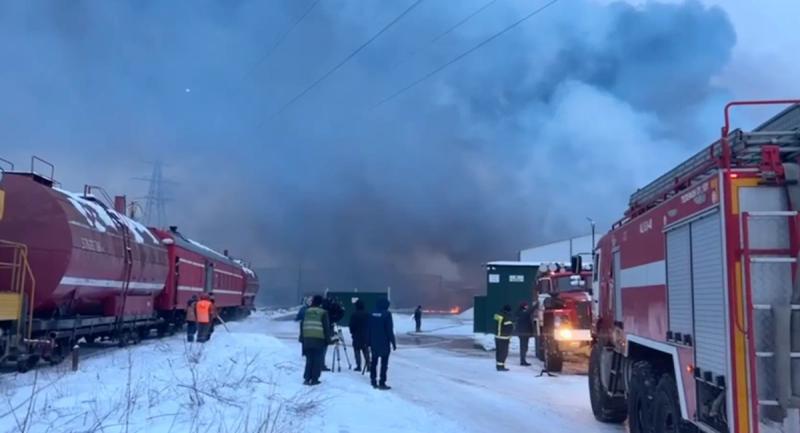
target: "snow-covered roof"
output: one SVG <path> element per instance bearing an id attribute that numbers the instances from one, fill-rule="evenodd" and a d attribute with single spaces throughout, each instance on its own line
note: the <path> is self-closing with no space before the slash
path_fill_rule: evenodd
<path id="1" fill-rule="evenodd" d="M 592 243 L 593 239 L 591 234 L 587 235 L 581 236 L 550 243 L 536 246 L 519 251 L 519 259 L 522 261 L 545 262 L 560 261 L 570 261 L 572 256 L 580 254 L 585 255 L 591 255 L 593 248 Z M 596 236 L 595 241 L 599 240 L 600 236 Z"/>
<path id="2" fill-rule="evenodd" d="M 256 278 L 256 275 L 254 271 L 247 266 L 243 260 L 239 259 L 233 259 L 233 261 L 239 265 L 243 270 L 246 274 L 253 278 Z"/>
<path id="3" fill-rule="evenodd" d="M 227 256 L 217 251 L 198 242 L 188 238 L 186 238 L 186 240 L 196 247 L 226 260 L 230 260 L 231 259 Z"/>
<path id="4" fill-rule="evenodd" d="M 486 264 L 488 266 L 525 266 L 529 267 L 536 266 L 540 266 L 542 262 L 532 262 L 510 261 L 493 261 Z"/>
<path id="5" fill-rule="evenodd" d="M 136 221 L 109 208 L 94 200 L 75 193 L 54 187 L 53 190 L 63 194 L 72 205 L 84 218 L 89 227 L 100 232 L 106 232 L 109 228 L 114 230 L 118 229 L 115 219 L 119 221 L 127 227 L 137 243 L 143 244 L 146 238 L 153 243 L 158 244 L 159 240 L 153 235 L 147 227 Z"/>

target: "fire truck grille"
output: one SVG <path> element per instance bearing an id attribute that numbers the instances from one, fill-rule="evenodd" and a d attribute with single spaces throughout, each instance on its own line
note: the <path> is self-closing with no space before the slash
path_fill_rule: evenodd
<path id="1" fill-rule="evenodd" d="M 591 327 L 592 320 L 591 313 L 591 302 L 581 302 L 576 305 L 576 310 L 578 322 L 579 329 L 587 329 Z"/>

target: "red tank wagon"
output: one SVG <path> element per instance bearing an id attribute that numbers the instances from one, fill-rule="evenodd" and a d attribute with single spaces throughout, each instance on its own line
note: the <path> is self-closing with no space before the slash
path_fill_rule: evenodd
<path id="1" fill-rule="evenodd" d="M 111 208 L 110 200 L 101 200 L 92 194 L 103 190 L 87 186 L 81 195 L 57 188 L 52 178 L 34 173 L 33 166 L 30 173 L 0 170 L 0 362 L 15 362 L 22 370 L 31 367 L 42 357 L 52 362 L 59 362 L 80 338 L 90 342 L 103 337 L 113 339 L 122 344 L 134 342 L 156 330 L 161 335 L 179 328 L 184 324 L 187 301 L 193 294 L 208 293 L 213 296 L 222 317 L 232 318 L 249 314 L 259 283 L 254 273 L 240 261 L 232 259 L 185 237 L 175 229 L 167 231 L 149 228 L 126 216 L 124 198 L 119 197 Z"/>

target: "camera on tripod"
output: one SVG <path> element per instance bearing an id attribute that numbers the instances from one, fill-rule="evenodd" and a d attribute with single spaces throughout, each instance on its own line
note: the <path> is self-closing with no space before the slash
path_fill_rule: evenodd
<path id="1" fill-rule="evenodd" d="M 348 366 L 348 370 L 353 368 L 347 352 L 347 345 L 342 330 L 338 325 L 334 325 L 335 330 L 331 338 L 331 342 L 334 346 L 333 350 L 331 371 L 336 371 L 341 372 L 341 351 L 344 351 L 346 361 Z"/>

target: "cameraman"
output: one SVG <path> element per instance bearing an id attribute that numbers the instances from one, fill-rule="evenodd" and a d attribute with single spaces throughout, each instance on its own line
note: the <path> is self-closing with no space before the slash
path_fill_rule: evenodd
<path id="1" fill-rule="evenodd" d="M 328 313 L 329 319 L 329 335 L 336 336 L 335 330 L 335 326 L 344 316 L 344 309 L 335 297 L 329 297 L 324 300 L 322 308 Z M 327 366 L 323 365 L 322 371 L 332 371 Z M 324 350 L 323 359 L 326 359 L 327 353 L 327 345 Z"/>

